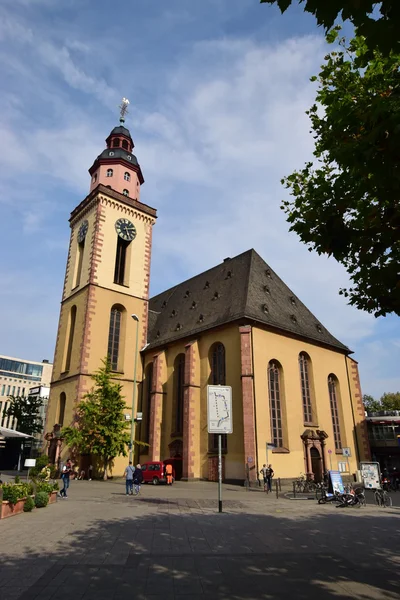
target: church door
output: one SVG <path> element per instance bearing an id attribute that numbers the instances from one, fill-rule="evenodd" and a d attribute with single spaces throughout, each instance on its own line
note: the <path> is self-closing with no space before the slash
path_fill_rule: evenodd
<path id="1" fill-rule="evenodd" d="M 312 447 L 310 450 L 311 460 L 311 465 L 312 471 L 314 475 L 314 481 L 318 483 L 322 480 L 322 460 L 319 452 L 316 447 Z"/>

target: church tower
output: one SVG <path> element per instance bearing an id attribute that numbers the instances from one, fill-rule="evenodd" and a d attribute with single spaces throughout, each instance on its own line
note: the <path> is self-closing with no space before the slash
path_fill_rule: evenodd
<path id="1" fill-rule="evenodd" d="M 136 328 L 139 327 L 139 350 L 147 343 L 148 303 L 152 233 L 156 217 L 156 210 L 140 202 L 140 188 L 144 181 L 141 169 L 133 150 L 134 144 L 130 133 L 123 123 L 128 102 L 124 99 L 121 106 L 120 125 L 114 128 L 106 139 L 106 148 L 98 155 L 89 171 L 91 178 L 89 195 L 71 212 L 70 223 L 71 233 L 56 345 L 53 374 L 47 418 L 46 431 L 70 425 L 73 421 L 76 406 L 93 385 L 91 376 L 101 365 L 102 359 L 109 356 L 113 370 L 122 384 L 127 406 L 131 406 L 133 392 Z M 140 356 L 136 355 L 137 381 L 142 379 Z M 115 461 L 114 471 L 119 472 L 122 468 L 122 458 Z M 139 318 L 138 324 L 132 317 L 132 313 Z"/>

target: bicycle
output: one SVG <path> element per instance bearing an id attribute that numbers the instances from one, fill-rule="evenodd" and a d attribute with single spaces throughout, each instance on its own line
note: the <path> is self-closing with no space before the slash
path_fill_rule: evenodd
<path id="1" fill-rule="evenodd" d="M 375 499 L 375 503 L 379 506 L 385 507 L 391 507 L 392 505 L 392 499 L 389 495 L 386 490 L 382 489 L 376 489 L 374 495 Z"/>

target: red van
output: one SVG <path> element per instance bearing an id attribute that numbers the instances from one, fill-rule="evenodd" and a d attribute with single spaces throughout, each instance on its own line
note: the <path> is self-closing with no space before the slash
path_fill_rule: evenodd
<path id="1" fill-rule="evenodd" d="M 175 476 L 178 474 L 180 480 L 181 473 L 176 473 L 176 467 L 181 465 L 181 459 L 178 465 L 176 463 L 176 459 L 167 459 L 163 461 L 158 461 L 146 462 L 141 465 L 142 469 L 144 483 L 152 483 L 153 485 L 157 485 L 161 483 L 166 483 L 166 479 L 165 468 L 166 464 L 172 464 L 173 468 L 173 477 L 174 481 L 177 477 Z"/>

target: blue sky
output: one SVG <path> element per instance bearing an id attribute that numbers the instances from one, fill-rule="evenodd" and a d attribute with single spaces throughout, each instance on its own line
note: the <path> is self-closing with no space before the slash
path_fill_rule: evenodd
<path id="1" fill-rule="evenodd" d="M 279 203 L 286 196 L 279 179 L 311 158 L 313 144 L 305 111 L 313 102 L 316 87 L 308 79 L 317 72 L 327 50 L 324 39 L 313 18 L 294 7 L 282 17 L 276 7 L 259 5 L 257 0 L 172 0 L 165 2 L 134 0 L 110 3 L 105 0 L 3 0 L 0 7 L 0 74 L 2 85 L 0 100 L 0 256 L 0 353 L 38 360 L 53 357 L 69 234 L 68 215 L 89 191 L 88 169 L 104 145 L 104 140 L 118 120 L 117 107 L 123 95 L 131 100 L 128 122 L 145 179 L 140 200 L 159 209 L 159 218 L 154 231 L 151 294 L 156 293 L 253 246 L 334 335 L 353 349 L 360 364 L 363 392 L 378 395 L 399 389 L 400 327 L 398 317 L 376 318 L 348 306 L 337 290 L 347 284 L 346 272 L 335 262 L 309 252 L 289 230 Z"/>

